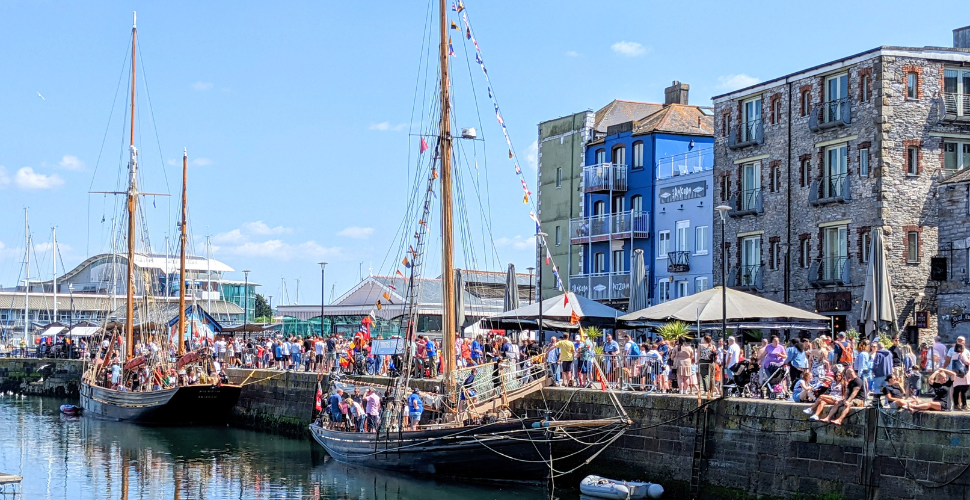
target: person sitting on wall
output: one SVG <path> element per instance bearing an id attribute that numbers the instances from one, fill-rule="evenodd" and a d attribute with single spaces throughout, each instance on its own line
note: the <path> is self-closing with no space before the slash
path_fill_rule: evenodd
<path id="1" fill-rule="evenodd" d="M 833 407 L 826 418 L 820 421 L 834 424 L 840 426 L 852 407 L 859 407 L 863 406 L 865 399 L 864 383 L 863 379 L 856 374 L 853 368 L 846 368 L 844 371 L 844 376 L 847 381 L 845 387 L 845 397 Z"/>
<path id="2" fill-rule="evenodd" d="M 912 411 L 949 411 L 951 406 L 950 395 L 954 380 L 957 376 L 955 372 L 941 368 L 935 371 L 928 377 L 927 382 L 934 392 L 934 396 L 932 400 L 924 403 L 911 402 L 904 405 L 902 409 Z"/>
<path id="3" fill-rule="evenodd" d="M 819 415 L 823 412 L 825 405 L 837 405 L 842 399 L 844 386 L 843 385 L 844 375 L 842 371 L 837 371 L 830 377 L 825 377 L 820 388 L 827 387 L 827 389 L 821 389 L 825 392 L 818 394 L 816 401 L 810 408 L 806 408 L 803 412 L 810 415 L 809 420 L 819 420 Z"/>

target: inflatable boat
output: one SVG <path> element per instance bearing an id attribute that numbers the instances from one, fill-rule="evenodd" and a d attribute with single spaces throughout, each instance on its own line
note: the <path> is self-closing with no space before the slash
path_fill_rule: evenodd
<path id="1" fill-rule="evenodd" d="M 664 491 L 662 486 L 653 483 L 633 481 L 622 481 L 605 478 L 591 474 L 582 480 L 580 486 L 580 493 L 593 497 L 619 500 L 636 499 L 657 499 L 661 497 Z"/>
<path id="2" fill-rule="evenodd" d="M 82 413 L 83 409 L 81 407 L 74 405 L 65 404 L 60 406 L 60 411 L 64 414 L 68 416 L 78 416 Z"/>

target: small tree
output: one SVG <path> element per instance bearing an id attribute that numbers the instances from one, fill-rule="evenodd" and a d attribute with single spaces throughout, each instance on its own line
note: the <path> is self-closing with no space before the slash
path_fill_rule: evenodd
<path id="1" fill-rule="evenodd" d="M 659 328 L 657 332 L 659 336 L 669 342 L 675 342 L 679 339 L 689 337 L 690 333 L 689 326 L 687 323 L 680 321 L 673 321 L 665 324 Z"/>
<path id="2" fill-rule="evenodd" d="M 270 322 L 273 315 L 273 311 L 264 297 L 260 294 L 256 294 L 255 299 L 255 307 L 254 314 L 257 319 L 258 320 L 262 318 L 270 318 Z"/>
<path id="3" fill-rule="evenodd" d="M 603 332 L 600 328 L 593 326 L 588 327 L 580 329 L 580 332 L 595 343 L 599 343 L 598 342 L 603 336 Z"/>

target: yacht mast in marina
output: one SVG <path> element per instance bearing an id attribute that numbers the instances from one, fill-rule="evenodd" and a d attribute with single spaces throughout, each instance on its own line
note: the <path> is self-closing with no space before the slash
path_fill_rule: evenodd
<path id="1" fill-rule="evenodd" d="M 184 345 L 185 325 L 186 321 L 185 310 L 185 292 L 186 280 L 185 275 L 186 253 L 187 199 L 187 149 L 183 150 L 183 171 L 182 194 L 182 217 L 180 225 L 180 262 L 179 285 L 179 318 L 177 351 L 180 356 L 185 353 Z"/>
<path id="2" fill-rule="evenodd" d="M 28 208 L 25 207 L 25 282 L 24 327 L 24 340 L 26 345 L 30 346 L 29 331 L 29 297 L 30 253 L 31 242 L 29 226 Z"/>
<path id="3" fill-rule="evenodd" d="M 439 50 L 440 74 L 440 104 L 441 110 L 439 144 L 440 158 L 442 165 L 440 180 L 442 257 L 441 270 L 442 302 L 442 353 L 448 353 L 442 355 L 443 373 L 448 381 L 455 364 L 454 353 L 454 340 L 457 329 L 455 322 L 455 300 L 452 208 L 452 149 L 450 127 L 450 94 L 447 28 L 447 7 L 446 0 L 439 0 L 440 41 Z"/>
<path id="4" fill-rule="evenodd" d="M 137 34 L 137 16 L 134 12 L 133 17 L 131 61 L 131 112 L 129 149 L 130 153 L 129 170 L 129 184 L 127 194 L 128 227 L 127 236 L 127 272 L 126 295 L 125 346 L 126 359 L 130 359 L 133 355 L 134 296 L 135 276 L 134 256 L 135 252 L 135 230 L 138 192 L 137 191 L 137 150 L 134 145 L 135 123 L 136 46 Z"/>

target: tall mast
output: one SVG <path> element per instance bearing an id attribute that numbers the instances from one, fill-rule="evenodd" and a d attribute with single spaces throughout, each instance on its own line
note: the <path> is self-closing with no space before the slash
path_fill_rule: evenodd
<path id="1" fill-rule="evenodd" d="M 135 12 L 133 16 L 131 61 L 131 100 L 130 145 L 129 184 L 127 195 L 128 227 L 128 233 L 126 296 L 126 317 L 125 336 L 126 359 L 130 359 L 133 354 L 134 295 L 135 277 L 135 266 L 134 262 L 135 246 L 135 232 L 137 201 L 137 187 L 136 183 L 137 163 L 137 151 L 134 145 L 135 123 L 135 92 L 136 70 L 136 45 L 137 33 Z"/>
<path id="2" fill-rule="evenodd" d="M 28 208 L 25 207 L 25 292 L 24 319 L 24 340 L 27 346 L 30 346 L 29 331 L 29 285 L 30 263 L 30 254 L 31 240 L 29 230 Z"/>
<path id="3" fill-rule="evenodd" d="M 206 309 L 211 315 L 211 290 L 212 286 L 211 273 L 211 252 L 210 239 L 208 235 L 206 237 L 206 248 L 207 270 L 206 276 L 207 276 L 206 294 L 207 300 L 206 305 Z"/>
<path id="4" fill-rule="evenodd" d="M 439 144 L 441 167 L 440 183 L 441 195 L 442 262 L 441 278 L 442 294 L 442 349 L 443 371 L 446 378 L 450 377 L 454 364 L 454 338 L 457 328 L 455 321 L 455 300 L 453 246 L 452 195 L 452 149 L 450 127 L 450 105 L 448 53 L 448 36 L 446 0 L 439 0 L 440 34 L 439 59 L 441 79 L 440 83 L 441 113 Z"/>
<path id="5" fill-rule="evenodd" d="M 182 217 L 180 225 L 180 262 L 179 285 L 179 320 L 178 343 L 177 348 L 180 355 L 184 353 L 184 339 L 186 319 L 185 312 L 185 271 L 186 253 L 187 199 L 187 149 L 183 150 L 183 171 L 182 194 Z"/>
<path id="6" fill-rule="evenodd" d="M 52 259 L 53 263 L 52 270 L 53 274 L 52 289 L 53 294 L 52 298 L 53 304 L 53 318 L 52 322 L 58 322 L 57 287 L 57 267 L 56 263 L 57 259 L 56 232 L 56 227 L 52 227 Z"/>

